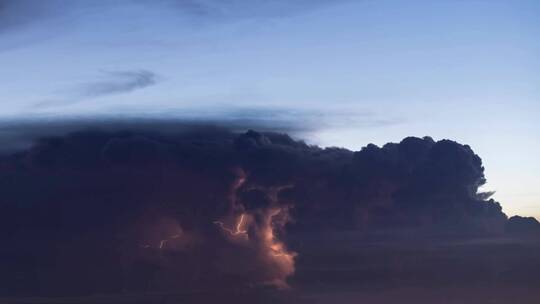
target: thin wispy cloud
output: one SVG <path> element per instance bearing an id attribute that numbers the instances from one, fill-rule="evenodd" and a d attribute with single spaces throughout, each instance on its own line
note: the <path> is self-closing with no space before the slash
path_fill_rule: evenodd
<path id="1" fill-rule="evenodd" d="M 95 13 L 96 9 L 105 12 L 110 12 L 113 8 L 124 7 L 148 7 L 160 9 L 171 9 L 176 10 L 178 16 L 189 17 L 195 19 L 212 19 L 213 21 L 234 20 L 249 18 L 259 19 L 289 16 L 346 0 L 277 0 L 273 1 L 249 0 L 234 0 L 230 1 L 214 0 L 132 0 L 107 1 L 103 0 L 87 1 L 52 0 L 45 1 L 35 0 L 0 0 L 0 32 L 19 28 L 49 20 L 55 20 L 69 17 L 75 14 L 80 16 Z"/>
<path id="2" fill-rule="evenodd" d="M 234 0 L 230 1 L 214 0 L 165 0 L 161 2 L 175 7 L 186 14 L 201 18 L 210 17 L 214 20 L 236 19 L 251 18 L 268 18 L 288 16 L 296 14 L 339 2 L 343 2 L 343 0 L 338 1 L 320 0 L 276 0 L 272 1 L 256 0 Z M 140 1 L 147 4 L 156 3 L 151 1 Z"/>
<path id="3" fill-rule="evenodd" d="M 124 94 L 139 90 L 155 85 L 158 77 L 154 72 L 142 69 L 138 70 L 115 71 L 103 72 L 100 79 L 80 84 L 66 90 L 61 97 L 50 100 L 45 100 L 33 105 L 34 107 L 43 108 L 73 104 L 96 98 L 112 95 Z"/>
<path id="4" fill-rule="evenodd" d="M 44 22 L 56 20 L 72 16 L 73 13 L 77 12 L 78 5 L 83 3 L 79 1 L 53 0 L 42 1 L 38 0 L 0 0 L 0 34 L 8 31 L 22 29 Z"/>
<path id="5" fill-rule="evenodd" d="M 135 70 L 133 71 L 122 71 L 106 72 L 104 79 L 99 81 L 83 84 L 79 89 L 82 97 L 97 97 L 105 95 L 126 93 L 145 88 L 156 84 L 156 74 L 147 70 Z"/>
<path id="6" fill-rule="evenodd" d="M 22 26 L 42 17 L 47 14 L 46 11 L 47 11 L 46 6 L 35 3 L 37 5 L 31 5 L 30 1 L 26 1 L 0 0 L 0 33 L 7 30 L 11 29 L 15 27 Z"/>

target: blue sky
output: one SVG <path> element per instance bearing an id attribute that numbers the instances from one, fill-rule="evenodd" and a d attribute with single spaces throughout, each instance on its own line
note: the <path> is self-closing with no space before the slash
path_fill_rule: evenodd
<path id="1" fill-rule="evenodd" d="M 69 117 L 141 116 L 210 119 L 234 116 L 247 116 L 252 119 L 287 119 L 306 129 L 301 135 L 311 143 L 342 146 L 356 150 L 370 142 L 380 145 L 406 137 L 430 135 L 436 139 L 448 138 L 470 145 L 483 159 L 488 180 L 487 190 L 494 190 L 506 213 L 540 216 L 540 160 L 540 124 L 540 1 L 367 1 L 277 0 L 273 1 L 163 0 L 75 1 L 0 0 L 0 120 L 11 121 L 45 117 L 59 120 Z"/>

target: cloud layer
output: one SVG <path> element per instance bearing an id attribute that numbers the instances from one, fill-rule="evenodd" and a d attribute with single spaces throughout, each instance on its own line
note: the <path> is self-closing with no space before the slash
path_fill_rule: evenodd
<path id="1" fill-rule="evenodd" d="M 155 128 L 144 131 L 85 131 L 40 139 L 33 147 L 0 159 L 0 229 L 2 244 L 9 244 L 0 254 L 2 294 L 83 294 L 97 292 L 191 290 L 242 290 L 249 286 L 287 288 L 307 284 L 312 267 L 330 262 L 336 253 L 326 254 L 325 246 L 317 248 L 313 242 L 330 245 L 349 231 L 355 231 L 358 244 L 391 239 L 406 241 L 427 239 L 516 238 L 535 236 L 540 228 L 533 220 L 514 219 L 509 222 L 500 205 L 478 190 L 485 181 L 481 160 L 469 147 L 449 140 L 435 141 L 430 138 L 409 138 L 380 147 L 369 145 L 357 152 L 336 148 L 324 149 L 293 140 L 287 134 L 248 132 L 239 134 L 223 129 L 194 128 L 180 132 L 161 132 Z M 519 280 L 530 275 L 526 270 L 517 274 Z M 358 266 L 373 263 L 371 255 Z M 446 266 L 433 262 L 433 268 Z M 468 263 L 475 260 L 464 257 Z"/>

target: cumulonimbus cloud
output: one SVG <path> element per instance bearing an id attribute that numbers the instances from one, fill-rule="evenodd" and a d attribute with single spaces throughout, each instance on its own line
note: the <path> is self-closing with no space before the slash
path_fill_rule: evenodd
<path id="1" fill-rule="evenodd" d="M 385 232 L 387 236 L 401 235 L 405 231 L 416 231 L 415 235 L 450 235 L 461 238 L 470 235 L 478 237 L 505 236 L 508 224 L 512 235 L 539 228 L 535 220 L 509 222 L 500 205 L 478 189 L 485 181 L 481 159 L 470 147 L 453 141 L 411 137 L 382 146 L 368 145 L 359 151 L 312 146 L 281 133 L 234 132 L 223 129 L 194 128 L 177 133 L 152 128 L 147 130 L 81 131 L 65 135 L 40 138 L 32 147 L 0 158 L 0 241 L 7 245 L 0 253 L 1 281 L 5 295 L 23 285 L 25 294 L 89 293 L 126 290 L 135 291 L 234 289 L 268 285 L 286 289 L 291 278 L 309 273 L 310 267 L 296 262 L 304 257 L 314 259 L 324 252 L 323 245 L 306 250 L 297 237 L 310 233 L 353 231 L 362 234 Z M 435 263 L 441 272 L 457 271 Z M 525 278 L 531 273 L 524 271 L 517 275 Z M 13 281 L 14 272 L 23 279 Z M 475 258 L 467 258 L 467 263 L 476 263 Z"/>

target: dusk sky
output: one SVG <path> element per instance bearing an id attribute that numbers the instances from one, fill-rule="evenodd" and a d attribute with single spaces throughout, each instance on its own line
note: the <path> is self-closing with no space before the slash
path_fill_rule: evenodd
<path id="1" fill-rule="evenodd" d="M 419 286 L 448 295 L 453 287 L 474 304 L 474 294 L 504 298 L 535 302 L 540 294 L 529 286 L 538 286 L 540 238 L 540 210 L 540 0 L 437 1 L 408 0 L 154 0 L 0 0 L 0 242 L 11 245 L 0 253 L 0 296 L 119 294 L 135 292 L 206 290 L 206 301 L 195 294 L 193 303 L 214 303 L 220 291 L 234 299 L 233 287 L 271 302 L 265 287 L 296 291 L 284 296 L 293 303 L 369 303 L 369 289 L 389 299 L 407 299 L 404 303 L 424 303 L 406 295 Z M 440 298 L 432 294 L 422 298 L 427 303 Z M 235 303 L 267 303 L 246 298 Z"/>
<path id="2" fill-rule="evenodd" d="M 488 183 L 485 188 L 496 191 L 495 198 L 505 203 L 506 213 L 540 216 L 540 164 L 538 160 L 540 125 L 538 119 L 540 112 L 540 4 L 536 1 L 177 1 L 170 0 L 150 1 L 40 1 L 0 1 L 0 76 L 1 120 L 13 121 L 50 116 L 56 118 L 74 116 L 155 116 L 188 117 L 196 119 L 214 119 L 227 115 L 247 116 L 253 119 L 273 119 L 261 114 L 266 108 L 297 123 L 309 122 L 309 134 L 303 136 L 308 142 L 358 149 L 368 143 L 382 144 L 411 135 L 453 139 L 471 145 L 484 161 Z"/>

